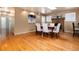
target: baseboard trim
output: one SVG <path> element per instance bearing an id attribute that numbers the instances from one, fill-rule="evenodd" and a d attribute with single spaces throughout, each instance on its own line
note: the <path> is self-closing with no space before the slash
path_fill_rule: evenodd
<path id="1" fill-rule="evenodd" d="M 26 33 L 35 32 L 35 29 L 34 31 L 30 31 L 24 32 L 14 33 L 14 35 L 26 34 Z"/>
<path id="2" fill-rule="evenodd" d="M 68 31 L 63 31 L 68 33 L 72 33 L 74 32 Z"/>

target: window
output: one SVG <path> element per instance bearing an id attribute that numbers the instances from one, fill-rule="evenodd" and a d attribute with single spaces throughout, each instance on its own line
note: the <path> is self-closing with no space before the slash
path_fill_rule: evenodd
<path id="1" fill-rule="evenodd" d="M 52 22 L 51 17 L 52 16 L 46 16 L 46 22 Z"/>
<path id="2" fill-rule="evenodd" d="M 65 16 L 65 21 L 76 21 L 76 13 L 74 12 L 70 13 L 66 13 Z"/>
<path id="3" fill-rule="evenodd" d="M 47 22 L 45 20 L 45 16 L 42 16 L 42 23 L 43 23 Z"/>

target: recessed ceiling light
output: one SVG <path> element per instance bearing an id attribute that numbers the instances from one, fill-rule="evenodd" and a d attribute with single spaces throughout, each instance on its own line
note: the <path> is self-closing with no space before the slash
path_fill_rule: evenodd
<path id="1" fill-rule="evenodd" d="M 31 12 L 28 14 L 35 15 L 35 13 L 33 12 Z"/>
<path id="2" fill-rule="evenodd" d="M 54 10 L 57 8 L 55 7 L 48 7 L 49 9 Z"/>
<path id="3" fill-rule="evenodd" d="M 75 8 L 73 7 L 65 7 L 68 8 Z"/>

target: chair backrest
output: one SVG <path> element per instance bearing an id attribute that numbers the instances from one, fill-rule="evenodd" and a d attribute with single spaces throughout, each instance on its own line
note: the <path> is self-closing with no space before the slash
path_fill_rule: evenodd
<path id="1" fill-rule="evenodd" d="M 55 25 L 54 31 L 56 32 L 59 32 L 60 30 L 61 23 L 58 23 L 56 27 Z"/>
<path id="2" fill-rule="evenodd" d="M 73 27 L 73 32 L 75 29 L 75 25 L 73 21 L 72 25 Z"/>
<path id="3" fill-rule="evenodd" d="M 44 32 L 48 32 L 48 23 L 42 23 L 43 31 Z"/>
<path id="4" fill-rule="evenodd" d="M 37 31 L 41 31 L 41 27 L 40 23 L 36 23 L 35 26 L 36 24 L 36 29 Z"/>
<path id="5" fill-rule="evenodd" d="M 54 26 L 57 26 L 58 24 L 59 23 L 55 23 Z"/>
<path id="6" fill-rule="evenodd" d="M 79 22 L 78 25 L 79 27 Z"/>

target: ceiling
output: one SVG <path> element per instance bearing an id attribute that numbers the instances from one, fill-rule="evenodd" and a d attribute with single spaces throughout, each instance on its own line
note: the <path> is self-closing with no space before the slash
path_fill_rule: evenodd
<path id="1" fill-rule="evenodd" d="M 43 13 L 42 10 L 43 9 L 45 9 L 45 13 L 47 13 L 51 12 L 51 10 L 45 7 L 22 7 L 22 9 L 34 12 L 39 13 Z"/>
<path id="2" fill-rule="evenodd" d="M 65 10 L 68 10 L 74 8 L 74 9 L 78 7 L 56 7 L 56 9 L 52 10 L 48 9 L 50 8 L 44 7 L 22 7 L 22 9 L 34 12 L 38 13 L 47 14 L 57 12 Z M 45 13 L 42 13 L 42 9 L 45 9 Z"/>

